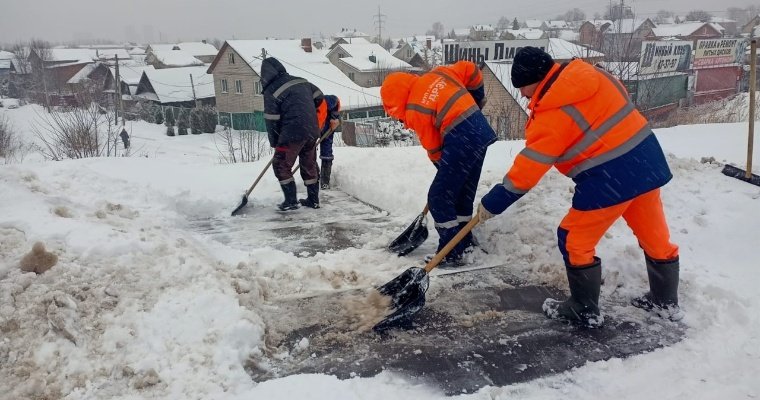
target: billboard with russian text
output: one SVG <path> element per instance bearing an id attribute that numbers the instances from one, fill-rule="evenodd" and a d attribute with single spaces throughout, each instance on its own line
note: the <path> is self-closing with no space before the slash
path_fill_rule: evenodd
<path id="1" fill-rule="evenodd" d="M 638 75 L 648 75 L 678 72 L 686 72 L 690 69 L 690 65 L 692 50 L 692 41 L 643 41 L 642 46 Z"/>

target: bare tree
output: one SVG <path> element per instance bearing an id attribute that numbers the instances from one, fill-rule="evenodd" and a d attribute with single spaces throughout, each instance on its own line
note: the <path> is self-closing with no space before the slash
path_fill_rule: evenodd
<path id="1" fill-rule="evenodd" d="M 672 18 L 674 18 L 675 14 L 673 11 L 661 9 L 657 13 L 653 20 L 658 24 L 667 23 Z"/>
<path id="2" fill-rule="evenodd" d="M 564 13 L 557 16 L 556 19 L 558 20 L 562 20 L 570 22 L 578 21 L 582 21 L 586 19 L 586 15 L 584 11 L 578 8 L 572 8 Z"/>
<path id="3" fill-rule="evenodd" d="M 618 4 L 610 3 L 607 7 L 603 18 L 610 20 L 618 20 L 623 19 L 634 18 L 634 12 L 630 6 L 626 6 L 622 3 Z"/>
<path id="4" fill-rule="evenodd" d="M 436 39 L 440 39 L 444 37 L 445 33 L 444 25 L 441 22 L 437 21 L 435 22 L 434 22 L 431 29 L 426 32 L 426 35 L 431 35 L 435 36 Z"/>
<path id="5" fill-rule="evenodd" d="M 220 160 L 225 163 L 252 162 L 272 154 L 272 150 L 269 144 L 265 133 L 250 130 L 236 131 L 226 127 L 225 129 L 217 133 L 216 147 L 220 155 Z"/>
<path id="6" fill-rule="evenodd" d="M 6 164 L 14 162 L 21 162 L 26 155 L 31 149 L 31 145 L 25 144 L 21 141 L 8 118 L 5 114 L 0 114 L 0 161 Z"/>
<path id="7" fill-rule="evenodd" d="M 510 21 L 507 17 L 503 16 L 501 17 L 500 17 L 497 23 L 497 29 L 501 30 L 505 30 L 510 28 L 511 21 L 510 23 Z"/>
<path id="8" fill-rule="evenodd" d="M 117 156 L 118 133 L 118 126 L 112 113 L 102 112 L 102 109 L 93 104 L 77 107 L 65 111 L 59 110 L 53 110 L 46 114 L 40 114 L 31 129 L 42 144 L 40 152 L 44 157 L 52 160 L 75 159 L 108 156 Z"/>
<path id="9" fill-rule="evenodd" d="M 712 18 L 712 14 L 708 12 L 703 10 L 698 9 L 696 10 L 692 10 L 687 13 L 686 18 L 687 21 L 693 21 L 708 22 Z"/>

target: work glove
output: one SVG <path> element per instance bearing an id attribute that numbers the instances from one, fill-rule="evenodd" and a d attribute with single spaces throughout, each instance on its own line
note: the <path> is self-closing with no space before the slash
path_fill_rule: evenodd
<path id="1" fill-rule="evenodd" d="M 477 213 L 480 223 L 482 223 L 491 218 L 495 215 L 489 211 L 480 203 L 478 206 Z"/>
<path id="2" fill-rule="evenodd" d="M 330 122 L 330 129 L 334 131 L 340 124 L 340 120 L 338 119 L 331 119 Z"/>

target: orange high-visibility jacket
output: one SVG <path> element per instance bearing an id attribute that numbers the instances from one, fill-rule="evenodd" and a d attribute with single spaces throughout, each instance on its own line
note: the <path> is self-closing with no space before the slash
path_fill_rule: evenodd
<path id="1" fill-rule="evenodd" d="M 483 84 L 482 74 L 474 63 L 467 61 L 461 61 L 449 66 L 440 66 L 421 76 L 399 72 L 390 74 L 383 83 L 381 94 L 386 113 L 390 116 L 404 122 L 406 127 L 415 131 L 419 138 L 421 144 L 428 152 L 428 157 L 434 161 L 439 160 L 444 135 L 480 108 L 469 92 L 480 89 Z"/>
<path id="2" fill-rule="evenodd" d="M 557 63 L 538 86 L 529 104 L 531 114 L 526 126 L 526 146 L 517 156 L 501 185 L 484 197 L 482 203 L 490 212 L 499 213 L 537 184 L 543 175 L 553 166 L 576 182 L 573 207 L 580 210 L 598 209 L 621 203 L 667 183 L 672 176 L 661 148 L 646 120 L 636 109 L 623 85 L 612 75 L 581 60 L 574 60 L 562 67 Z"/>

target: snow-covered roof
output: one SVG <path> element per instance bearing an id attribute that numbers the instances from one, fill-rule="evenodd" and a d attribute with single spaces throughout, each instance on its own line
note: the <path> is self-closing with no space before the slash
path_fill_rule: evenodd
<path id="1" fill-rule="evenodd" d="M 554 59 L 563 60 L 572 59 L 573 57 L 586 58 L 597 58 L 604 57 L 603 53 L 591 49 L 559 38 L 549 38 L 549 45 L 547 51 Z"/>
<path id="2" fill-rule="evenodd" d="M 350 79 L 326 58 L 326 53 L 314 50 L 310 53 L 302 50 L 300 40 L 232 40 L 225 42 L 240 55 L 257 74 L 261 74 L 261 52 L 263 47 L 269 56 L 277 58 L 291 75 L 298 76 L 306 79 L 321 89 L 323 93 L 335 95 L 340 98 L 342 109 L 348 110 L 381 105 L 380 87 L 364 88 L 359 86 Z"/>
<path id="3" fill-rule="evenodd" d="M 528 113 L 528 109 L 529 99 L 522 96 L 519 89 L 514 87 L 511 81 L 511 76 L 512 62 L 487 61 L 486 64 L 488 68 L 492 71 L 495 76 L 501 83 L 509 94 L 514 98 L 526 114 Z"/>
<path id="4" fill-rule="evenodd" d="M 710 25 L 719 32 L 725 30 L 722 26 L 713 23 L 695 22 L 687 22 L 689 23 L 673 24 L 661 24 L 654 28 L 653 31 L 654 35 L 658 37 L 685 37 L 690 35 L 701 28 L 706 25 Z"/>
<path id="5" fill-rule="evenodd" d="M 152 54 L 160 63 L 170 67 L 184 67 L 205 65 L 204 63 L 183 50 L 157 50 L 153 49 Z"/>
<path id="6" fill-rule="evenodd" d="M 120 64 L 119 73 L 120 80 L 129 85 L 138 85 L 144 71 L 149 70 L 155 70 L 154 66 L 138 66 L 124 65 Z M 109 67 L 113 75 L 115 76 L 115 67 Z"/>
<path id="7" fill-rule="evenodd" d="M 0 59 L 0 69 L 10 69 L 11 67 L 11 60 L 9 59 Z"/>
<path id="8" fill-rule="evenodd" d="M 598 29 L 607 24 L 612 24 L 613 22 L 612 20 L 594 19 L 585 21 L 593 25 Z"/>
<path id="9" fill-rule="evenodd" d="M 342 39 L 351 44 L 370 44 L 371 42 L 365 38 L 363 37 L 341 37 L 343 38 L 338 38 L 338 40 Z"/>
<path id="10" fill-rule="evenodd" d="M 112 60 L 116 55 L 120 59 L 130 59 L 130 54 L 124 49 L 100 49 L 96 51 L 98 55 L 101 60 Z"/>
<path id="11" fill-rule="evenodd" d="M 647 21 L 647 18 L 632 19 L 628 18 L 629 19 L 620 19 L 613 22 L 609 27 L 606 32 L 613 34 L 630 34 L 635 32 L 643 24 Z"/>
<path id="12" fill-rule="evenodd" d="M 508 29 L 506 31 L 513 35 L 517 39 L 541 39 L 544 35 L 544 31 L 539 29 L 527 28 L 523 28 L 525 29 L 520 29 L 516 30 Z"/>
<path id="13" fill-rule="evenodd" d="M 340 44 L 330 52 L 336 51 L 338 47 L 345 51 L 350 56 L 341 58 L 340 61 L 360 71 L 371 71 L 381 69 L 385 70 L 410 69 L 411 65 L 395 57 L 381 46 L 375 43 L 367 44 Z M 373 56 L 377 59 L 374 62 L 369 59 Z"/>
<path id="14" fill-rule="evenodd" d="M 455 36 L 460 37 L 464 37 L 469 36 L 470 32 L 470 28 L 455 28 L 457 29 L 453 29 Z"/>
<path id="15" fill-rule="evenodd" d="M 715 23 L 719 24 L 724 23 L 736 23 L 737 21 L 732 19 L 720 17 L 711 17 L 710 20 L 711 23 Z"/>
<path id="16" fill-rule="evenodd" d="M 193 100 L 193 85 L 191 85 L 190 76 L 192 73 L 196 99 L 215 97 L 213 75 L 207 73 L 207 67 L 201 66 L 199 67 L 192 67 L 161 69 L 145 69 L 143 72 L 143 79 L 147 79 L 154 90 L 155 96 L 150 93 L 141 93 L 136 96 L 152 100 L 156 100 L 162 103 L 184 102 Z"/>
<path id="17" fill-rule="evenodd" d="M 97 63 L 92 63 L 86 65 L 67 81 L 68 84 L 75 84 L 80 83 L 85 80 L 89 78 L 89 75 L 101 64 Z"/>
<path id="18" fill-rule="evenodd" d="M 216 56 L 218 50 L 212 45 L 208 43 L 198 42 L 183 42 L 177 44 L 180 50 L 184 51 L 191 55 L 196 57 L 209 56 Z"/>
<path id="19" fill-rule="evenodd" d="M 541 28 L 544 22 L 544 21 L 533 19 L 527 19 L 529 20 L 525 20 L 525 26 L 528 28 L 532 28 L 536 29 Z"/>
<path id="20" fill-rule="evenodd" d="M 131 55 L 145 55 L 145 49 L 144 49 L 140 47 L 133 47 L 127 52 Z"/>
<path id="21" fill-rule="evenodd" d="M 489 32 L 495 31 L 495 28 L 492 26 L 490 25 L 478 24 L 472 26 L 471 29 L 475 31 L 491 31 Z"/>
<path id="22" fill-rule="evenodd" d="M 340 32 L 334 34 L 333 37 L 337 39 L 338 38 L 346 38 L 365 37 L 369 37 L 371 36 L 363 32 L 362 31 L 345 29 Z"/>
<path id="23" fill-rule="evenodd" d="M 569 27 L 569 25 L 566 21 L 562 20 L 549 20 L 551 21 L 546 21 L 546 24 L 548 28 L 555 29 L 565 29 Z"/>
<path id="24" fill-rule="evenodd" d="M 564 29 L 559 31 L 558 32 L 558 38 L 569 41 L 575 41 L 575 42 L 579 41 L 580 37 L 579 31 Z"/>
<path id="25" fill-rule="evenodd" d="M 9 52 L 1 50 L 0 51 L 0 60 L 9 60 L 16 57 L 15 56 L 14 53 Z"/>
<path id="26" fill-rule="evenodd" d="M 91 62 L 98 59 L 97 51 L 94 49 L 81 49 L 59 48 L 55 48 L 46 50 L 46 56 L 44 61 L 61 62 Z"/>

